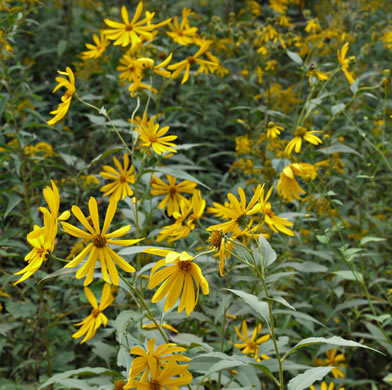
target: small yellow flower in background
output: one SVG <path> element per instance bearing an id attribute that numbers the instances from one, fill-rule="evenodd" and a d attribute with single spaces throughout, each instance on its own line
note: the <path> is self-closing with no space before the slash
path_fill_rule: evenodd
<path id="1" fill-rule="evenodd" d="M 221 211 L 223 214 L 225 219 L 230 219 L 229 221 L 216 225 L 211 226 L 206 230 L 218 230 L 220 229 L 225 233 L 231 232 L 238 228 L 246 230 L 249 222 L 249 216 L 250 216 L 260 211 L 262 205 L 258 202 L 264 185 L 259 184 L 256 188 L 251 200 L 247 206 L 246 203 L 246 196 L 244 190 L 239 186 L 238 191 L 240 198 L 240 202 L 231 192 L 227 196 L 230 202 L 228 207 L 221 207 Z"/>
<path id="2" fill-rule="evenodd" d="M 56 92 L 60 88 L 65 87 L 66 91 L 61 99 L 62 103 L 59 104 L 57 109 L 49 113 L 55 116 L 51 120 L 47 121 L 47 125 L 53 125 L 58 122 L 63 118 L 64 118 L 69 109 L 72 98 L 76 90 L 75 85 L 75 78 L 72 70 L 70 67 L 66 67 L 66 72 L 58 71 L 58 73 L 63 75 L 68 76 L 69 80 L 63 77 L 55 77 L 58 84 L 54 89 L 52 93 Z"/>
<path id="3" fill-rule="evenodd" d="M 335 389 L 335 385 L 332 381 L 328 386 L 327 383 L 324 381 L 321 383 L 320 390 L 333 390 Z M 309 389 L 312 390 L 316 390 L 316 389 L 312 384 Z M 343 390 L 346 388 L 342 387 L 340 387 L 336 389 L 339 390 Z"/>
<path id="4" fill-rule="evenodd" d="M 165 298 L 164 311 L 167 311 L 174 306 L 181 295 L 180 302 L 178 308 L 178 313 L 185 309 L 188 316 L 193 311 L 197 303 L 199 295 L 199 290 L 201 285 L 203 294 L 209 295 L 209 286 L 207 281 L 202 274 L 200 267 L 193 262 L 193 257 L 184 251 L 180 253 L 170 250 L 149 248 L 143 252 L 165 257 L 164 259 L 158 261 L 152 268 L 148 288 L 152 289 L 161 283 L 161 285 L 155 293 L 152 299 L 153 304 Z"/>
<path id="5" fill-rule="evenodd" d="M 326 351 L 327 358 L 323 360 L 321 359 L 315 359 L 315 363 L 322 366 L 334 366 L 334 367 L 331 372 L 334 378 L 344 378 L 345 376 L 343 372 L 339 367 L 347 367 L 347 364 L 344 363 L 345 359 L 345 358 L 344 354 L 338 354 L 338 350 L 337 348 L 333 348 L 333 349 Z"/>
<path id="6" fill-rule="evenodd" d="M 308 20 L 305 30 L 308 34 L 316 34 L 320 32 L 321 32 L 321 27 L 319 23 L 318 18 L 316 18 Z"/>
<path id="7" fill-rule="evenodd" d="M 136 130 L 138 133 L 143 147 L 149 148 L 151 147 L 156 154 L 161 155 L 168 152 L 171 153 L 175 153 L 178 151 L 175 149 L 177 145 L 171 142 L 178 138 L 176 135 L 165 135 L 171 127 L 167 126 L 160 128 L 159 124 L 155 122 L 155 115 L 149 119 L 147 115 L 144 115 L 143 119 L 137 124 Z"/>
<path id="8" fill-rule="evenodd" d="M 135 182 L 134 170 L 133 165 L 129 165 L 130 161 L 128 155 L 124 152 L 123 161 L 123 166 L 116 157 L 113 157 L 113 161 L 117 169 L 114 168 L 108 165 L 103 165 L 103 171 L 100 172 L 100 176 L 106 179 L 114 181 L 113 182 L 105 185 L 99 191 L 104 192 L 103 196 L 110 196 L 110 200 L 114 200 L 117 202 L 124 199 L 127 196 L 133 196 L 133 191 L 130 186 L 130 184 L 134 184 Z"/>
<path id="9" fill-rule="evenodd" d="M 267 342 L 270 338 L 270 333 L 257 338 L 258 335 L 262 329 L 262 324 L 257 325 L 254 329 L 251 337 L 249 337 L 248 329 L 247 324 L 245 320 L 243 320 L 241 329 L 242 331 L 242 335 L 237 326 L 234 326 L 234 329 L 237 335 L 243 343 L 233 344 L 238 348 L 245 354 L 249 354 L 256 359 L 271 359 L 267 355 L 263 354 L 259 355 L 259 346 L 263 343 Z"/>
<path id="10" fill-rule="evenodd" d="M 181 24 L 179 24 L 177 15 L 174 19 L 174 26 L 169 22 L 169 27 L 172 31 L 165 33 L 169 36 L 177 43 L 181 45 L 186 46 L 193 43 L 197 33 L 198 27 L 192 27 L 189 25 L 189 21 L 188 17 L 196 14 L 191 10 L 183 7 L 182 14 L 182 19 Z"/>
<path id="11" fill-rule="evenodd" d="M 281 174 L 277 187 L 278 192 L 281 196 L 291 202 L 294 198 L 296 199 L 300 199 L 300 193 L 304 194 L 306 193 L 300 186 L 296 180 L 294 176 L 299 176 L 307 180 L 314 180 L 317 175 L 316 169 L 313 165 L 306 163 L 294 163 L 284 168 Z"/>
<path id="12" fill-rule="evenodd" d="M 36 146 L 30 145 L 26 145 L 24 148 L 24 154 L 27 155 L 33 156 L 37 156 L 37 155 L 45 159 L 46 158 L 53 157 L 57 156 L 57 153 L 55 153 L 51 145 L 50 145 L 45 142 L 40 142 L 35 145 Z"/>
<path id="13" fill-rule="evenodd" d="M 115 69 L 121 72 L 119 76 L 120 80 L 134 81 L 141 77 L 142 70 L 140 64 L 141 66 L 141 64 L 137 62 L 137 58 L 128 54 L 124 54 L 120 59 L 120 65 Z"/>
<path id="14" fill-rule="evenodd" d="M 392 31 L 386 31 L 383 36 L 382 39 L 384 46 L 389 49 L 392 50 Z"/>
<path id="15" fill-rule="evenodd" d="M 111 288 L 109 284 L 105 284 L 102 291 L 101 299 L 99 305 L 98 304 L 96 298 L 90 289 L 86 287 L 84 289 L 85 296 L 86 296 L 93 309 L 88 317 L 87 317 L 81 322 L 74 325 L 82 327 L 76 332 L 71 336 L 76 339 L 85 336 L 81 343 L 81 344 L 91 339 L 95 336 L 97 330 L 102 324 L 106 327 L 108 319 L 102 312 L 115 300 L 111 293 Z"/>
<path id="16" fill-rule="evenodd" d="M 130 230 L 130 225 L 125 226 L 111 233 L 107 233 L 117 208 L 117 203 L 114 199 L 109 202 L 102 231 L 100 228 L 98 208 L 95 198 L 91 197 L 89 201 L 89 208 L 91 224 L 77 205 L 72 206 L 72 212 L 87 231 L 84 231 L 66 222 L 62 222 L 62 226 L 67 233 L 75 237 L 79 237 L 91 241 L 88 245 L 69 263 L 64 267 L 76 267 L 88 256 L 88 258 L 76 274 L 77 279 L 83 278 L 87 274 L 84 286 L 89 285 L 93 280 L 94 272 L 97 260 L 99 259 L 103 278 L 109 284 L 119 285 L 119 276 L 115 263 L 126 272 L 135 272 L 135 268 L 129 264 L 116 253 L 109 245 L 131 246 L 143 239 L 114 240 L 123 236 Z"/>
<path id="17" fill-rule="evenodd" d="M 93 34 L 93 40 L 95 44 L 95 45 L 88 43 L 85 45 L 89 50 L 82 52 L 82 58 L 86 60 L 87 59 L 93 59 L 101 57 L 110 43 L 110 42 L 106 37 L 102 30 L 99 37 L 97 34 Z"/>
<path id="18" fill-rule="evenodd" d="M 270 0 L 269 3 L 269 7 L 275 11 L 284 15 L 287 9 L 287 5 L 288 1 L 286 0 Z"/>
<path id="19" fill-rule="evenodd" d="M 268 125 L 267 134 L 267 138 L 269 139 L 273 139 L 278 138 L 282 130 L 283 132 L 284 130 L 284 128 L 278 125 L 273 122 L 269 122 Z"/>
<path id="20" fill-rule="evenodd" d="M 315 77 L 320 81 L 324 81 L 328 80 L 328 76 L 327 73 L 318 71 L 314 65 L 312 67 L 311 65 L 311 70 L 306 74 L 309 78 L 309 85 L 312 86 L 312 81 L 313 77 Z"/>
<path id="21" fill-rule="evenodd" d="M 142 374 L 140 381 L 146 380 L 151 372 L 151 362 L 154 362 L 154 364 L 159 370 L 163 370 L 167 364 L 169 359 L 172 359 L 176 362 L 188 362 L 193 360 L 181 354 L 182 352 L 186 352 L 186 349 L 178 346 L 174 343 L 164 344 L 157 346 L 154 350 L 155 344 L 155 338 L 148 340 L 146 350 L 139 346 L 132 347 L 130 351 L 130 355 L 138 355 L 132 361 L 131 368 L 129 372 L 129 378 L 127 386 L 125 389 L 130 388 L 131 384 Z M 191 375 L 187 369 L 188 365 L 180 365 L 178 366 L 188 373 L 186 375 Z"/>
<path id="22" fill-rule="evenodd" d="M 246 154 L 248 154 L 251 150 L 250 142 L 248 136 L 246 135 L 244 136 L 239 136 L 235 138 L 236 146 L 235 150 L 237 155 Z"/>
<path id="23" fill-rule="evenodd" d="M 306 128 L 302 127 L 297 127 L 294 132 L 294 137 L 287 145 L 285 151 L 289 154 L 291 154 L 293 150 L 294 149 L 296 153 L 300 153 L 302 145 L 302 141 L 305 140 L 310 143 L 314 145 L 318 145 L 322 143 L 322 140 L 314 134 L 320 133 L 321 132 L 316 130 L 308 131 Z"/>
<path id="24" fill-rule="evenodd" d="M 174 71 L 172 74 L 172 78 L 175 79 L 179 77 L 181 73 L 185 71 L 184 76 L 180 84 L 184 84 L 189 78 L 190 71 L 191 65 L 195 64 L 209 66 L 214 68 L 218 66 L 218 64 L 214 62 L 205 60 L 198 58 L 202 55 L 205 54 L 209 47 L 211 43 L 204 43 L 194 55 L 188 57 L 184 60 L 172 65 L 168 66 L 168 69 Z"/>
<path id="25" fill-rule="evenodd" d="M 196 225 L 195 224 L 196 220 L 200 219 L 204 212 L 206 201 L 202 197 L 200 190 L 195 190 L 191 200 L 183 199 L 180 200 L 180 208 L 179 212 L 173 212 L 173 218 L 176 220 L 174 224 L 165 226 L 161 229 L 159 237 L 157 238 L 157 242 L 160 242 L 168 238 L 168 243 L 176 241 L 187 236 L 192 232 Z"/>
<path id="26" fill-rule="evenodd" d="M 151 188 L 152 186 L 151 194 L 155 196 L 164 195 L 166 194 L 165 198 L 159 203 L 159 208 L 163 209 L 167 206 L 167 212 L 168 216 L 172 216 L 174 212 L 179 212 L 180 209 L 179 206 L 181 199 L 186 199 L 180 193 L 187 193 L 192 194 L 195 192 L 195 188 L 197 184 L 189 180 L 185 180 L 180 183 L 176 184 L 176 178 L 169 175 L 165 175 L 168 181 L 168 185 L 159 178 L 153 175 L 151 181 Z"/>
<path id="27" fill-rule="evenodd" d="M 274 70 L 276 69 L 277 61 L 275 60 L 268 60 L 266 64 L 266 68 L 265 69 L 266 71 L 270 70 Z"/>
<path id="28" fill-rule="evenodd" d="M 355 60 L 355 57 L 353 56 L 346 58 L 346 54 L 347 54 L 349 47 L 349 42 L 346 42 L 342 48 L 337 50 L 337 54 L 338 60 L 341 66 L 341 68 L 350 84 L 351 85 L 354 81 L 353 72 L 349 72 L 348 70 L 349 64 L 350 62 Z"/>
<path id="29" fill-rule="evenodd" d="M 139 20 L 143 10 L 143 2 L 139 2 L 134 15 L 131 21 L 129 21 L 128 12 L 124 4 L 121 9 L 121 15 L 124 23 L 117 22 L 110 19 L 104 19 L 104 21 L 111 29 L 104 30 L 104 33 L 109 40 L 114 40 L 114 45 L 128 46 L 131 42 L 131 48 L 133 48 L 143 40 L 141 39 L 151 40 L 153 36 L 151 32 L 158 26 L 152 25 L 151 21 L 154 16 L 154 13 L 147 13 L 144 19 Z"/>
<path id="30" fill-rule="evenodd" d="M 101 184 L 100 183 L 97 177 L 93 175 L 81 175 L 80 178 L 82 182 L 82 186 L 83 190 L 85 190 L 89 188 L 97 187 Z"/>
<path id="31" fill-rule="evenodd" d="M 278 216 L 272 211 L 272 207 L 270 202 L 268 202 L 273 190 L 272 186 L 264 198 L 264 188 L 260 196 L 260 201 L 261 207 L 260 212 L 264 214 L 264 220 L 267 224 L 273 231 L 277 233 L 281 232 L 285 234 L 290 236 L 294 236 L 294 232 L 287 227 L 294 225 L 293 223 L 285 218 L 282 218 Z"/>

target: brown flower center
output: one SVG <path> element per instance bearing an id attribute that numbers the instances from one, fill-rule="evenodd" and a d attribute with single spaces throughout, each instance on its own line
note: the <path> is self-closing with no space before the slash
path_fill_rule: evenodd
<path id="1" fill-rule="evenodd" d="M 195 63 L 196 61 L 196 59 L 192 56 L 191 56 L 187 58 L 188 63 L 191 65 Z"/>
<path id="2" fill-rule="evenodd" d="M 123 380 L 117 380 L 114 384 L 114 390 L 123 390 L 123 389 L 126 384 Z"/>
<path id="3" fill-rule="evenodd" d="M 131 24 L 127 24 L 125 27 L 125 31 L 129 31 L 128 32 L 133 30 L 133 26 Z"/>
<path id="4" fill-rule="evenodd" d="M 255 343 L 252 341 L 251 340 L 248 344 L 248 348 L 252 350 L 253 352 L 255 348 Z"/>
<path id="5" fill-rule="evenodd" d="M 302 127 L 297 127 L 294 132 L 294 135 L 297 137 L 303 137 L 307 132 L 306 128 Z"/>
<path id="6" fill-rule="evenodd" d="M 98 248 L 102 248 L 105 247 L 106 243 L 106 238 L 100 234 L 94 236 L 93 241 L 93 245 Z"/>
<path id="7" fill-rule="evenodd" d="M 152 380 L 150 383 L 150 390 L 159 390 L 161 389 L 161 385 L 160 385 L 159 381 L 155 380 Z"/>
<path id="8" fill-rule="evenodd" d="M 98 317 L 98 315 L 102 312 L 98 309 L 93 309 L 91 313 L 94 318 Z"/>
<path id="9" fill-rule="evenodd" d="M 172 198 L 177 192 L 177 191 L 176 187 L 170 187 L 169 189 L 169 193 Z"/>
<path id="10" fill-rule="evenodd" d="M 119 180 L 121 183 L 125 183 L 127 181 L 127 177 L 126 176 L 122 174 L 119 178 Z"/>
<path id="11" fill-rule="evenodd" d="M 178 267 L 182 272 L 186 273 L 190 271 L 192 267 L 192 262 L 190 261 L 179 261 L 178 263 Z"/>
<path id="12" fill-rule="evenodd" d="M 221 231 L 215 230 L 217 231 L 212 231 L 212 232 L 209 238 L 210 243 L 216 248 L 218 249 L 220 248 L 223 236 L 223 234 Z"/>

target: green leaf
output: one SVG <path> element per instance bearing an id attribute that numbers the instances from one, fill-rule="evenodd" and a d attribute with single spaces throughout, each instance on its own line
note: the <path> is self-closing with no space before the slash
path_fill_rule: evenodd
<path id="1" fill-rule="evenodd" d="M 258 315 L 258 317 L 262 319 L 268 324 L 269 324 L 269 310 L 268 303 L 264 302 L 260 300 L 256 296 L 242 291 L 231 289 L 226 289 L 228 290 L 242 298 L 255 312 L 254 314 Z"/>
<path id="2" fill-rule="evenodd" d="M 170 249 L 165 247 L 146 246 L 129 246 L 131 247 L 127 247 L 120 250 L 118 252 L 119 255 L 130 255 L 143 252 L 147 249 L 153 248 L 156 249 Z"/>
<path id="3" fill-rule="evenodd" d="M 362 246 L 368 243 L 369 242 L 376 242 L 385 241 L 385 238 L 377 237 L 365 236 L 367 237 L 363 237 L 360 242 L 360 246 Z"/>
<path id="4" fill-rule="evenodd" d="M 290 355 L 290 354 L 299 349 L 310 345 L 319 344 L 328 344 L 337 346 L 348 347 L 360 347 L 364 348 L 369 349 L 382 354 L 383 353 L 375 349 L 359 343 L 354 341 L 344 339 L 338 336 L 334 336 L 330 338 L 314 337 L 303 339 L 287 352 L 283 358 L 284 359 Z"/>
<path id="5" fill-rule="evenodd" d="M 279 296 L 275 296 L 275 297 L 270 298 L 271 301 L 279 303 L 291 309 L 292 310 L 296 311 L 296 309 L 287 302 L 283 297 Z"/>
<path id="6" fill-rule="evenodd" d="M 316 273 L 327 272 L 328 268 L 324 266 L 314 262 L 309 261 L 305 261 L 300 263 L 298 262 L 290 262 L 284 263 L 278 268 L 293 268 L 298 271 L 305 273 Z"/>
<path id="7" fill-rule="evenodd" d="M 297 53 L 287 50 L 286 49 L 286 53 L 292 61 L 294 61 L 296 64 L 301 65 L 303 64 L 303 60 L 302 59 Z"/>
<path id="8" fill-rule="evenodd" d="M 8 198 L 8 203 L 6 211 L 5 210 L 4 215 L 3 217 L 6 218 L 10 211 L 11 212 L 22 200 L 22 198 L 15 194 L 11 194 L 5 193 L 5 194 Z"/>
<path id="9" fill-rule="evenodd" d="M 345 104 L 343 103 L 339 103 L 337 104 L 332 106 L 331 109 L 332 115 L 335 116 L 339 113 L 345 108 Z"/>
<path id="10" fill-rule="evenodd" d="M 337 143 L 330 146 L 319 150 L 321 153 L 329 155 L 335 153 L 351 153 L 360 156 L 360 153 L 359 153 L 354 149 L 346 145 L 339 143 Z"/>
<path id="11" fill-rule="evenodd" d="M 67 41 L 65 40 L 59 40 L 57 46 L 57 54 L 58 58 L 62 57 L 67 47 Z"/>
<path id="12" fill-rule="evenodd" d="M 193 176 L 182 170 L 174 167 L 158 167 L 154 168 L 154 171 L 162 173 L 162 174 L 171 176 L 184 180 L 189 180 L 199 184 L 199 185 L 203 186 L 209 190 L 211 190 L 209 187 L 201 182 Z"/>
<path id="13" fill-rule="evenodd" d="M 121 147 L 116 147 L 118 148 L 115 148 L 100 154 L 97 156 L 92 160 L 91 161 L 86 168 L 86 169 L 90 167 L 98 162 L 111 155 L 119 152 L 125 149 Z"/>
<path id="14" fill-rule="evenodd" d="M 47 280 L 61 276 L 65 276 L 74 275 L 76 271 L 75 272 L 75 268 L 62 268 L 48 275 L 40 280 L 39 283 L 41 283 Z"/>
<path id="15" fill-rule="evenodd" d="M 323 379 L 334 367 L 316 367 L 310 369 L 299 375 L 291 379 L 288 384 L 288 390 L 301 390 L 307 388 L 312 385 L 315 381 L 319 381 Z"/>
<path id="16" fill-rule="evenodd" d="M 363 277 L 361 273 L 355 271 L 347 270 L 343 270 L 341 271 L 337 271 L 333 272 L 334 274 L 343 279 L 346 280 L 356 281 L 363 282 Z"/>
<path id="17" fill-rule="evenodd" d="M 288 314 L 293 316 L 299 319 L 308 321 L 316 323 L 321 326 L 325 326 L 324 324 L 305 313 L 300 312 L 296 311 L 292 311 L 277 309 L 279 310 L 274 310 L 274 314 Z"/>
<path id="18" fill-rule="evenodd" d="M 105 125 L 106 123 L 106 119 L 102 116 L 91 114 L 84 114 L 90 121 L 92 124 L 99 125 Z"/>
<path id="19" fill-rule="evenodd" d="M 262 234 L 260 234 L 259 238 L 259 242 L 261 249 L 262 256 L 262 260 L 264 265 L 265 268 L 273 263 L 274 263 L 277 258 L 277 254 L 271 246 L 269 242 L 264 238 Z"/>

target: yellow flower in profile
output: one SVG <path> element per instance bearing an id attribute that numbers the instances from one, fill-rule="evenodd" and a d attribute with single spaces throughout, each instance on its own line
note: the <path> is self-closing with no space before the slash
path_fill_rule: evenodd
<path id="1" fill-rule="evenodd" d="M 127 196 L 133 196 L 133 191 L 130 186 L 130 184 L 134 184 L 135 182 L 134 170 L 133 165 L 129 166 L 129 159 L 128 155 L 124 152 L 123 161 L 123 166 L 116 157 L 113 157 L 113 161 L 117 169 L 114 168 L 108 165 L 103 165 L 103 171 L 100 172 L 100 174 L 103 178 L 114 181 L 113 182 L 105 185 L 99 191 L 104 192 L 103 196 L 110 196 L 110 200 L 114 199 L 117 202 L 124 199 Z"/>
<path id="2" fill-rule="evenodd" d="M 95 336 L 97 330 L 102 324 L 106 327 L 108 319 L 102 312 L 113 302 L 115 298 L 111 295 L 111 288 L 109 284 L 105 284 L 102 291 L 101 299 L 99 305 L 98 304 L 96 298 L 90 289 L 86 287 L 84 288 L 84 292 L 89 302 L 93 308 L 89 316 L 85 318 L 82 322 L 75 324 L 75 326 L 82 326 L 77 332 L 71 336 L 76 339 L 85 336 L 80 344 L 81 344 L 91 339 Z"/>
<path id="3" fill-rule="evenodd" d="M 25 261 L 29 264 L 20 271 L 14 274 L 17 275 L 23 275 L 14 285 L 18 284 L 32 276 L 41 266 L 43 262 L 47 261 L 50 252 L 53 252 L 57 230 L 57 224 L 48 211 L 44 212 L 44 227 L 34 226 L 34 230 L 27 235 L 27 240 L 33 248 L 25 257 Z"/>
<path id="4" fill-rule="evenodd" d="M 338 60 L 341 66 L 341 68 L 350 84 L 350 85 L 354 82 L 353 73 L 348 71 L 349 64 L 350 62 L 355 60 L 355 57 L 353 56 L 346 58 L 347 53 L 349 48 L 349 42 L 346 42 L 342 48 L 337 50 L 337 54 Z"/>
<path id="5" fill-rule="evenodd" d="M 270 202 L 268 202 L 273 190 L 272 186 L 264 198 L 264 188 L 260 196 L 260 201 L 261 207 L 260 212 L 264 214 L 264 220 L 271 229 L 272 230 L 277 233 L 280 232 L 290 236 L 294 236 L 294 232 L 287 227 L 294 225 L 292 224 L 294 223 L 286 219 L 278 216 L 272 211 L 272 207 Z"/>
<path id="6" fill-rule="evenodd" d="M 280 174 L 280 178 L 277 187 L 278 192 L 281 196 L 291 202 L 294 198 L 296 199 L 300 199 L 300 193 L 305 194 L 306 193 L 300 186 L 296 180 L 295 176 L 299 176 L 307 180 L 314 180 L 317 175 L 316 169 L 313 165 L 306 163 L 293 163 L 283 169 L 282 173 Z"/>
<path id="7" fill-rule="evenodd" d="M 55 116 L 51 120 L 47 121 L 47 125 L 53 125 L 58 122 L 63 118 L 64 118 L 69 109 L 72 98 L 76 90 L 75 85 L 75 78 L 72 70 L 70 67 L 66 67 L 66 72 L 58 71 L 58 73 L 63 75 L 68 76 L 69 80 L 63 77 L 56 77 L 56 80 L 59 84 L 54 88 L 53 93 L 57 91 L 60 88 L 65 87 L 66 91 L 61 99 L 62 103 L 59 104 L 57 109 L 49 113 Z"/>
<path id="8" fill-rule="evenodd" d="M 312 86 L 313 78 L 315 77 L 320 81 L 324 81 L 328 80 L 328 75 L 327 73 L 318 71 L 314 66 L 312 66 L 310 71 L 306 74 L 309 78 L 309 82 L 310 86 Z"/>
<path id="9" fill-rule="evenodd" d="M 95 59 L 101 57 L 110 43 L 110 42 L 106 37 L 102 30 L 99 37 L 97 34 L 93 34 L 93 40 L 95 44 L 88 43 L 84 46 L 86 46 L 88 50 L 83 52 L 82 53 L 82 58 L 86 60 L 87 59 Z"/>
<path id="10" fill-rule="evenodd" d="M 237 335 L 243 343 L 233 344 L 238 348 L 245 354 L 250 354 L 253 358 L 257 359 L 261 358 L 262 359 L 271 359 L 267 355 L 263 354 L 259 355 L 259 346 L 263 343 L 267 342 L 270 338 L 270 333 L 257 338 L 258 335 L 262 329 L 262 324 L 257 325 L 254 329 L 251 337 L 249 337 L 248 329 L 247 324 L 245 320 L 243 320 L 241 329 L 242 331 L 242 335 L 237 326 L 234 326 L 234 329 Z"/>
<path id="11" fill-rule="evenodd" d="M 259 184 L 256 188 L 251 200 L 247 206 L 246 203 L 246 196 L 244 190 L 239 186 L 238 191 L 240 198 L 240 202 L 231 192 L 227 196 L 230 203 L 229 207 L 220 209 L 226 219 L 230 219 L 229 221 L 216 225 L 211 226 L 206 230 L 217 230 L 221 229 L 224 233 L 231 232 L 238 228 L 246 230 L 248 229 L 249 217 L 250 216 L 260 211 L 261 205 L 258 201 L 260 197 L 264 185 Z"/>
<path id="12" fill-rule="evenodd" d="M 281 131 L 284 131 L 284 128 L 278 125 L 273 122 L 269 122 L 268 125 L 267 134 L 267 138 L 270 139 L 276 139 L 280 135 Z"/>
<path id="13" fill-rule="evenodd" d="M 179 212 L 180 209 L 179 206 L 181 199 L 186 199 L 180 193 L 186 193 L 193 194 L 195 190 L 197 184 L 189 180 L 185 180 L 180 183 L 176 183 L 176 178 L 166 174 L 168 181 L 168 185 L 159 178 L 153 175 L 151 181 L 151 188 L 152 186 L 151 194 L 155 196 L 165 195 L 164 199 L 159 203 L 159 208 L 163 209 L 167 206 L 167 212 L 168 216 L 172 216 L 174 212 Z"/>
<path id="14" fill-rule="evenodd" d="M 148 288 L 152 289 L 161 283 L 161 285 L 155 293 L 152 299 L 153 304 L 165 298 L 164 311 L 170 310 L 176 303 L 180 297 L 180 302 L 178 308 L 178 313 L 185 309 L 188 316 L 194 309 L 198 301 L 200 285 L 204 295 L 209 295 L 209 286 L 207 281 L 202 274 L 200 267 L 193 262 L 193 257 L 186 252 L 179 253 L 171 250 L 150 248 L 143 252 L 165 257 L 165 258 L 157 262 L 151 270 L 150 278 Z"/>
<path id="15" fill-rule="evenodd" d="M 157 367 L 156 361 L 153 357 L 149 357 L 148 361 L 151 372 L 150 377 L 143 378 L 139 381 L 135 381 L 126 385 L 124 388 L 125 390 L 135 388 L 138 390 L 147 390 L 180 389 L 180 387 L 187 385 L 192 381 L 192 376 L 187 369 L 188 365 L 177 365 L 175 359 L 172 355 L 168 360 L 168 362 L 162 370 L 158 365 Z"/>
<path id="16" fill-rule="evenodd" d="M 142 41 L 141 37 L 147 40 L 151 40 L 153 36 L 151 32 L 158 26 L 150 24 L 155 13 L 148 13 L 144 19 L 139 20 L 143 10 L 143 2 L 139 2 L 135 13 L 131 21 L 129 20 L 128 12 L 124 4 L 121 9 L 121 15 L 124 23 L 117 22 L 109 19 L 104 19 L 104 21 L 111 29 L 103 30 L 108 39 L 116 41 L 112 44 L 117 45 L 128 46 L 131 42 L 131 48 L 133 48 Z"/>
<path id="17" fill-rule="evenodd" d="M 179 212 L 173 212 L 173 218 L 175 219 L 175 223 L 171 225 L 165 226 L 161 229 L 159 237 L 157 238 L 157 242 L 160 242 L 168 238 L 168 243 L 178 240 L 187 236 L 192 232 L 196 225 L 196 220 L 200 219 L 203 214 L 206 205 L 206 201 L 203 199 L 199 190 L 195 190 L 191 200 L 181 199 Z"/>
<path id="18" fill-rule="evenodd" d="M 152 361 L 157 368 L 162 371 L 167 364 L 169 359 L 172 359 L 176 362 L 187 362 L 193 360 L 181 354 L 182 352 L 186 352 L 186 349 L 178 346 L 174 343 L 163 344 L 158 346 L 154 349 L 155 345 L 155 338 L 154 338 L 147 341 L 147 350 L 145 350 L 139 346 L 132 347 L 130 351 L 130 355 L 138 355 L 132 360 L 132 364 L 129 373 L 129 378 L 127 386 L 123 389 L 132 388 L 128 386 L 131 384 L 142 374 L 140 381 L 146 380 L 151 372 L 150 364 Z M 187 375 L 191 375 L 187 369 L 188 365 L 181 366 L 184 370 L 184 372 L 187 371 Z"/>
<path id="19" fill-rule="evenodd" d="M 300 153 L 302 145 L 302 141 L 304 140 L 314 145 L 318 145 L 322 143 L 322 140 L 314 134 L 320 133 L 320 131 L 313 130 L 309 132 L 306 128 L 302 127 L 297 127 L 294 132 L 294 137 L 287 145 L 285 151 L 286 153 L 291 154 L 293 150 L 294 149 L 296 153 Z"/>
<path id="20" fill-rule="evenodd" d="M 178 151 L 175 148 L 178 146 L 170 141 L 177 139 L 177 135 L 165 135 L 171 127 L 167 126 L 160 128 L 159 124 L 155 122 L 155 116 L 151 117 L 148 121 L 148 116 L 145 114 L 142 120 L 136 128 L 143 146 L 149 148 L 151 147 L 156 154 L 161 155 L 166 152 L 175 153 Z"/>
<path id="21" fill-rule="evenodd" d="M 327 358 L 323 360 L 321 359 L 317 359 L 316 358 L 315 363 L 322 366 L 334 366 L 334 367 L 331 372 L 334 378 L 344 378 L 345 376 L 343 372 L 339 367 L 347 367 L 347 364 L 344 363 L 345 359 L 345 355 L 343 354 L 338 354 L 338 350 L 337 348 L 333 348 L 333 349 L 326 351 Z"/>
<path id="22" fill-rule="evenodd" d="M 143 239 L 123 240 L 115 240 L 126 234 L 130 229 L 130 225 L 125 226 L 111 233 L 107 233 L 117 208 L 117 202 L 114 200 L 110 200 L 106 214 L 102 230 L 100 228 L 98 208 L 95 198 L 91 197 L 89 201 L 90 223 L 78 206 L 72 206 L 72 212 L 87 231 L 84 231 L 66 222 L 62 222 L 62 226 L 67 233 L 75 237 L 79 237 L 91 242 L 69 263 L 64 267 L 77 267 L 89 254 L 89 257 L 76 273 L 76 278 L 79 279 L 87 275 L 84 286 L 89 285 L 93 280 L 94 272 L 97 260 L 99 259 L 101 267 L 102 274 L 104 281 L 110 284 L 119 285 L 119 276 L 115 263 L 123 270 L 127 272 L 135 272 L 135 268 L 130 265 L 115 252 L 109 245 L 131 246 Z"/>
<path id="23" fill-rule="evenodd" d="M 185 71 L 184 76 L 180 84 L 184 84 L 189 78 L 190 71 L 191 65 L 196 64 L 216 67 L 219 65 L 214 62 L 205 60 L 198 58 L 202 55 L 209 49 L 210 43 L 207 42 L 202 45 L 196 53 L 192 56 L 187 57 L 186 59 L 175 64 L 169 66 L 168 69 L 174 71 L 172 74 L 172 78 L 175 79 L 180 76 L 181 73 Z"/>
<path id="24" fill-rule="evenodd" d="M 208 240 L 211 243 L 212 247 L 218 251 L 217 255 L 218 255 L 220 262 L 219 261 L 219 266 L 220 276 L 223 277 L 224 275 L 224 271 L 225 257 L 231 255 L 226 253 L 226 249 L 230 251 L 230 253 L 234 246 L 235 245 L 231 242 L 227 242 L 224 233 L 220 230 L 212 230 L 210 236 Z"/>
<path id="25" fill-rule="evenodd" d="M 194 15 L 194 13 L 191 9 L 183 8 L 182 13 L 182 19 L 181 24 L 179 24 L 177 15 L 174 19 L 174 27 L 170 22 L 169 24 L 170 32 L 167 32 L 167 35 L 171 37 L 175 42 L 181 45 L 186 46 L 193 43 L 197 33 L 198 27 L 190 27 L 188 18 L 190 15 Z"/>
<path id="26" fill-rule="evenodd" d="M 334 390 L 335 388 L 335 386 L 334 382 L 329 383 L 329 385 L 324 381 L 321 383 L 320 390 Z M 316 390 L 316 389 L 312 384 L 309 389 L 312 390 Z M 340 387 L 336 390 L 345 390 L 345 388 L 344 387 Z"/>

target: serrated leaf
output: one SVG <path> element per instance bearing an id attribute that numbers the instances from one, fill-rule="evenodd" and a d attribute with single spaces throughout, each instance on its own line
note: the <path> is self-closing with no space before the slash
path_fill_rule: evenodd
<path id="1" fill-rule="evenodd" d="M 288 384 L 288 390 L 302 390 L 311 386 L 315 381 L 319 381 L 323 379 L 334 367 L 316 367 L 308 370 L 303 373 L 298 375 L 290 380 Z"/>
<path id="2" fill-rule="evenodd" d="M 226 289 L 229 291 L 237 295 L 243 299 L 255 312 L 256 316 L 258 313 L 258 317 L 262 319 L 268 324 L 269 324 L 269 310 L 268 303 L 262 301 L 257 297 L 254 295 L 238 290 L 230 289 Z"/>
<path id="3" fill-rule="evenodd" d="M 290 355 L 290 354 L 299 349 L 310 345 L 319 344 L 328 344 L 336 346 L 349 347 L 359 347 L 372 350 L 381 354 L 383 353 L 375 349 L 359 343 L 354 341 L 344 339 L 338 336 L 334 336 L 330 338 L 317 337 L 313 337 L 307 338 L 302 340 L 287 352 L 283 358 L 284 359 Z"/>
<path id="4" fill-rule="evenodd" d="M 296 64 L 301 65 L 303 64 L 303 60 L 302 59 L 297 53 L 287 50 L 286 49 L 286 53 L 292 61 L 294 61 Z"/>
<path id="5" fill-rule="evenodd" d="M 262 234 L 260 234 L 259 238 L 259 242 L 261 249 L 262 259 L 264 266 L 265 268 L 273 263 L 274 263 L 277 258 L 277 254 L 271 246 L 269 242 L 264 238 Z"/>

